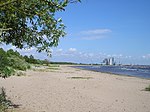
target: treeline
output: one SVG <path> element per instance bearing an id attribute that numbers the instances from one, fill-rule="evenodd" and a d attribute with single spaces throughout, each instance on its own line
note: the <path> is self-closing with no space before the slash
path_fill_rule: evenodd
<path id="1" fill-rule="evenodd" d="M 1 77 L 5 78 L 15 74 L 17 70 L 18 71 L 19 70 L 26 71 L 26 70 L 31 68 L 31 64 L 49 65 L 50 64 L 59 64 L 74 65 L 86 65 L 82 63 L 63 62 L 50 62 L 49 60 L 45 59 L 46 60 L 35 59 L 33 55 L 27 56 L 28 55 L 23 56 L 17 51 L 15 51 L 12 49 L 6 51 L 2 48 L 0 48 L 0 77 Z"/>
<path id="2" fill-rule="evenodd" d="M 62 64 L 65 65 L 63 64 L 68 65 L 78 65 L 78 63 L 66 62 L 49 62 L 52 64 Z"/>
<path id="3" fill-rule="evenodd" d="M 10 75 L 14 75 L 16 70 L 22 70 L 24 71 L 30 68 L 30 64 L 26 62 L 23 56 L 22 55 L 21 56 L 19 52 L 15 51 L 14 51 L 11 49 L 7 51 L 4 51 L 1 47 L 0 50 L 0 77 L 5 77 L 3 78 L 10 76 Z"/>
<path id="4" fill-rule="evenodd" d="M 48 64 L 51 63 L 47 60 L 43 60 L 35 59 L 34 56 L 30 55 L 31 56 L 22 56 L 19 52 L 15 51 L 12 49 L 5 51 L 4 49 L 0 48 L 0 77 L 6 78 L 7 77 L 11 75 L 14 75 L 15 74 L 17 70 L 21 70 L 24 71 L 31 68 L 31 64 Z"/>

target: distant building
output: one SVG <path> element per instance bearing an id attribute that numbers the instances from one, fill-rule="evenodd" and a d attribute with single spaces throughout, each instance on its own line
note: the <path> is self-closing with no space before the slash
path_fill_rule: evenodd
<path id="1" fill-rule="evenodd" d="M 102 63 L 104 65 L 108 65 L 108 60 L 109 59 L 105 58 Z"/>
<path id="2" fill-rule="evenodd" d="M 109 65 L 114 65 L 115 64 L 114 59 L 112 56 L 110 59 L 109 57 Z"/>
<path id="3" fill-rule="evenodd" d="M 112 58 L 105 58 L 102 63 L 104 65 L 115 65 L 115 62 L 114 57 L 110 57 Z"/>

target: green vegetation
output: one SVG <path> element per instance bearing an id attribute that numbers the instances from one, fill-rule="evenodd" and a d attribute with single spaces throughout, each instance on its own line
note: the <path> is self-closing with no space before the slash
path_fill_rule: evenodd
<path id="1" fill-rule="evenodd" d="M 45 51 L 51 57 L 51 53 L 50 48 L 58 45 L 60 37 L 64 37 L 66 34 L 64 30 L 65 30 L 65 26 L 63 23 L 61 18 L 58 18 L 54 15 L 57 13 L 65 10 L 66 6 L 71 3 L 80 2 L 80 0 L 0 0 L 0 43 L 10 44 L 17 47 L 18 48 L 22 49 L 23 48 L 29 48 L 34 47 L 36 48 L 38 52 Z M 21 56 L 17 51 L 9 50 L 6 53 L 1 47 L 0 49 L 0 77 L 6 78 L 7 77 L 11 75 L 14 75 L 16 70 L 25 70 L 30 68 L 30 67 L 29 63 L 36 64 L 44 64 L 48 65 L 50 61 L 46 60 L 39 60 L 35 59 L 32 55 L 28 57 L 29 56 Z"/>
<path id="2" fill-rule="evenodd" d="M 52 64 L 50 61 L 50 65 L 49 63 L 48 67 L 59 67 L 61 65 L 56 64 Z"/>
<path id="3" fill-rule="evenodd" d="M 10 76 L 15 74 L 15 70 L 13 68 L 9 67 L 5 66 L 7 67 L 1 68 L 0 75 L 0 77 L 6 78 Z"/>
<path id="4" fill-rule="evenodd" d="M 57 65 L 49 64 L 49 65 L 43 68 L 35 68 L 37 69 L 33 68 L 32 70 L 34 71 L 45 72 L 54 72 L 58 70 L 60 70 L 59 65 Z M 45 64 L 44 63 L 44 65 L 45 65 Z"/>
<path id="5" fill-rule="evenodd" d="M 56 67 L 49 67 L 45 69 L 56 70 L 60 70 L 60 68 Z"/>
<path id="6" fill-rule="evenodd" d="M 47 69 L 32 69 L 33 71 L 44 72 L 49 72 L 49 70 Z"/>
<path id="7" fill-rule="evenodd" d="M 59 65 L 60 64 L 73 64 L 75 63 L 61 62 L 48 62 L 50 61 L 46 59 L 44 60 L 35 59 L 34 56 L 30 55 L 31 56 L 23 56 L 18 52 L 11 49 L 6 51 L 4 51 L 1 47 L 0 49 L 0 77 L 6 78 L 12 75 L 22 76 L 26 75 L 20 71 L 26 71 L 26 70 L 31 68 L 31 66 L 39 67 L 44 66 L 46 66 L 46 68 L 42 69 L 41 68 L 36 70 L 37 69 L 32 69 L 35 71 L 47 71 L 45 72 L 51 71 L 49 72 L 53 71 L 60 70 Z"/>
<path id="8" fill-rule="evenodd" d="M 3 88 L 1 88 L 0 91 L 0 112 L 6 112 L 6 109 L 8 109 L 8 107 L 12 105 L 12 102 L 11 101 L 6 99 L 7 95 L 6 97 L 5 89 Z"/>
<path id="9" fill-rule="evenodd" d="M 61 18 L 58 18 L 54 15 L 59 12 L 65 11 L 66 6 L 71 3 L 78 2 L 80 2 L 80 0 L 0 0 L 0 42 L 3 42 L 7 44 L 11 44 L 21 49 L 24 48 L 29 48 L 34 46 L 39 52 L 44 51 L 46 51 L 49 55 L 50 51 L 49 48 L 58 45 L 60 36 L 61 37 L 63 37 L 67 34 L 63 31 L 65 30 L 65 26 Z"/>
<path id="10" fill-rule="evenodd" d="M 15 74 L 18 76 L 25 76 L 26 74 L 20 71 L 19 71 Z"/>
<path id="11" fill-rule="evenodd" d="M 23 56 L 18 53 L 20 52 L 14 51 L 11 49 L 7 51 L 4 51 L 1 47 L 0 49 L 0 77 L 6 78 L 7 77 L 12 76 L 10 75 L 15 75 L 16 70 L 20 70 L 24 71 L 31 68 L 30 64 L 27 62 L 25 60 Z"/>
<path id="12" fill-rule="evenodd" d="M 38 59 L 35 59 L 33 55 L 30 55 L 29 57 L 25 55 L 24 57 L 25 61 L 31 64 L 44 64 L 44 59 L 43 61 Z"/>
<path id="13" fill-rule="evenodd" d="M 59 65 L 57 64 L 51 64 L 47 59 L 43 60 L 35 59 L 34 56 L 30 55 L 31 56 L 25 56 L 27 55 L 24 56 L 20 55 L 20 53 L 16 51 L 14 51 L 11 49 L 7 51 L 4 51 L 1 47 L 0 49 L 0 77 L 6 78 L 12 75 L 14 75 L 21 76 L 25 74 L 21 72 L 21 71 L 26 71 L 26 70 L 31 68 L 31 66 L 39 67 L 44 65 L 45 66 L 49 67 L 45 69 L 47 69 L 47 70 L 38 70 L 41 71 L 48 71 L 49 68 L 51 70 L 59 70 Z M 20 71 L 20 72 L 18 72 L 16 71 Z"/>
<path id="14" fill-rule="evenodd" d="M 146 91 L 150 91 L 150 84 L 149 86 L 145 88 Z"/>
<path id="15" fill-rule="evenodd" d="M 67 62 L 51 62 L 51 64 L 57 64 L 70 65 L 79 65 L 77 63 Z"/>
<path id="16" fill-rule="evenodd" d="M 65 10 L 65 8 L 69 3 L 80 2 L 80 0 L 0 0 L 0 43 L 11 44 L 16 47 L 21 49 L 24 48 L 29 48 L 34 47 L 36 48 L 38 52 L 45 51 L 50 57 L 51 53 L 50 48 L 58 45 L 60 37 L 64 37 L 66 34 L 64 30 L 65 30 L 65 26 L 63 23 L 61 18 L 56 18 L 55 14 L 57 13 Z M 1 48 L 0 49 L 0 77 L 6 78 L 10 76 L 15 74 L 17 70 L 22 70 L 24 71 L 30 68 L 31 68 L 30 64 L 44 64 L 49 65 L 49 61 L 45 60 L 39 60 L 35 59 L 32 55 L 28 57 L 29 56 L 24 56 L 20 55 L 17 51 L 13 51 L 12 49 L 5 51 Z M 0 112 L 4 112 L 7 107 L 8 103 L 4 89 L 3 88 L 0 94 Z"/>

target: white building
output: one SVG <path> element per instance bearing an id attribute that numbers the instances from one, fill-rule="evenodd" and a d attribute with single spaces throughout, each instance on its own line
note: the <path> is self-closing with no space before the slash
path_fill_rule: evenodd
<path id="1" fill-rule="evenodd" d="M 115 64 L 114 59 L 112 56 L 110 59 L 109 57 L 109 65 L 114 65 Z"/>
<path id="2" fill-rule="evenodd" d="M 112 58 L 107 58 L 103 60 L 102 64 L 107 65 L 115 65 L 115 62 L 114 57 L 110 57 Z"/>

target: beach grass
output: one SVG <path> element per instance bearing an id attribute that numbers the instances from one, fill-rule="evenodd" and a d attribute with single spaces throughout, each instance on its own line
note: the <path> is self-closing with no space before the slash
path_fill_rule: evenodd
<path id="1" fill-rule="evenodd" d="M 26 76 L 26 73 L 19 71 L 15 74 L 18 76 Z"/>
<path id="2" fill-rule="evenodd" d="M 33 71 L 46 72 L 53 72 L 59 70 L 61 70 L 59 65 L 57 64 L 50 64 L 46 65 L 47 64 L 43 65 L 37 65 L 39 66 L 35 65 L 33 65 L 37 68 L 32 68 Z"/>
<path id="3" fill-rule="evenodd" d="M 60 65 L 56 64 L 50 64 L 47 66 L 52 67 L 60 67 Z"/>
<path id="4" fill-rule="evenodd" d="M 45 72 L 53 72 L 59 70 L 61 70 L 59 66 L 60 65 L 49 65 L 43 68 L 35 68 L 31 69 L 34 71 Z M 41 65 L 40 67 L 42 67 Z"/>
<path id="5" fill-rule="evenodd" d="M 150 91 L 150 84 L 149 86 L 145 88 L 146 91 Z"/>
<path id="6" fill-rule="evenodd" d="M 49 72 L 49 70 L 45 69 L 32 69 L 33 71 L 44 72 Z"/>
<path id="7" fill-rule="evenodd" d="M 11 104 L 12 104 L 10 100 L 7 100 L 6 96 L 7 98 L 5 90 L 2 86 L 2 88 L 0 88 L 0 112 L 6 112 L 6 111 Z"/>
<path id="8" fill-rule="evenodd" d="M 60 68 L 53 67 L 49 67 L 45 69 L 56 70 L 60 70 Z"/>
<path id="9" fill-rule="evenodd" d="M 69 77 L 67 78 L 74 79 L 92 79 L 92 77 Z"/>

